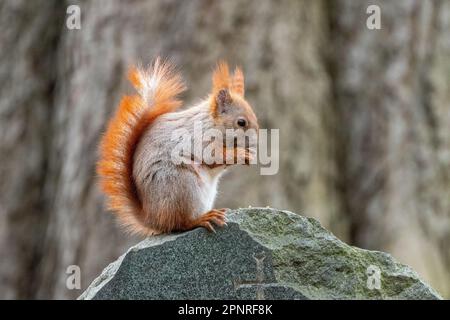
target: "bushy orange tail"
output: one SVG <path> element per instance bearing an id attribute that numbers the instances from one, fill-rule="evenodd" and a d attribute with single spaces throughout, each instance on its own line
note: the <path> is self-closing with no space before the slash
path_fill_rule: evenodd
<path id="1" fill-rule="evenodd" d="M 129 72 L 129 78 L 140 95 L 123 97 L 116 113 L 110 121 L 106 132 L 102 138 L 100 148 L 100 158 L 97 165 L 97 172 L 100 178 L 101 188 L 108 197 L 108 207 L 117 214 L 120 223 L 133 233 L 144 235 L 150 235 L 156 232 L 145 226 L 143 219 L 142 204 L 138 196 L 133 177 L 133 156 L 140 138 L 151 123 L 162 114 L 174 111 L 182 104 L 176 97 L 185 90 L 181 76 L 175 72 L 173 66 L 169 63 L 157 58 L 148 70 L 143 70 L 135 68 Z"/>

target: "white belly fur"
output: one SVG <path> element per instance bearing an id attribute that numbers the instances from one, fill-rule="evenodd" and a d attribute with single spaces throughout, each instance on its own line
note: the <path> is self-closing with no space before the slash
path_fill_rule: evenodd
<path id="1" fill-rule="evenodd" d="M 202 183 L 200 188 L 202 197 L 203 207 L 203 211 L 199 214 L 202 214 L 212 209 L 214 205 L 215 199 L 217 194 L 217 190 L 218 184 L 220 177 L 223 173 L 225 171 L 223 167 L 212 169 L 203 167 L 198 170 L 203 183 Z"/>

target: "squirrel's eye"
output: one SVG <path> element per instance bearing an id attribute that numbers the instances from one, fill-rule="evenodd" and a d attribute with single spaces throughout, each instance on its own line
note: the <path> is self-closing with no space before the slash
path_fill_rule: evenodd
<path id="1" fill-rule="evenodd" d="M 241 118 L 237 120 L 237 125 L 241 127 L 245 127 L 247 125 L 247 121 L 245 119 Z"/>

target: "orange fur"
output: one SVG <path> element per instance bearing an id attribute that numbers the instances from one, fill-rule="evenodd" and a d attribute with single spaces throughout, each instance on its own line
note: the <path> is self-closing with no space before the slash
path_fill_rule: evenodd
<path id="1" fill-rule="evenodd" d="M 245 92 L 244 77 L 242 70 L 238 67 L 236 67 L 233 75 L 232 84 L 232 91 L 233 91 L 243 97 L 244 97 Z"/>
<path id="2" fill-rule="evenodd" d="M 217 103 L 215 99 L 220 90 L 226 89 L 244 98 L 245 91 L 244 82 L 244 76 L 242 70 L 237 66 L 231 76 L 230 73 L 228 64 L 224 61 L 220 61 L 217 65 L 215 70 L 213 74 L 213 82 L 211 107 L 211 111 L 213 115 L 217 115 Z"/>
<path id="3" fill-rule="evenodd" d="M 135 67 L 131 67 L 128 73 L 128 78 L 129 80 L 136 89 L 139 90 L 142 88 L 141 78 L 140 74 L 141 74 L 140 70 Z"/>
<path id="4" fill-rule="evenodd" d="M 232 83 L 232 79 L 230 75 L 229 68 L 227 63 L 223 61 L 220 61 L 217 65 L 213 75 L 213 94 L 217 94 L 220 90 L 225 89 L 231 89 Z"/>
<path id="5" fill-rule="evenodd" d="M 158 117 L 163 114 L 174 111 L 181 106 L 181 101 L 176 98 L 185 88 L 180 75 L 174 72 L 172 66 L 158 58 L 149 70 L 131 69 L 128 76 L 135 88 L 139 91 L 140 95 L 126 96 L 122 99 L 115 115 L 110 121 L 106 132 L 102 138 L 100 146 L 100 158 L 97 165 L 97 170 L 100 180 L 101 188 L 108 197 L 108 208 L 115 212 L 121 224 L 125 226 L 129 231 L 143 235 L 148 235 L 156 233 L 145 225 L 142 207 L 133 179 L 133 156 L 140 139 L 150 124 Z M 155 89 L 150 87 L 155 83 L 145 83 L 151 79 L 158 81 Z"/>

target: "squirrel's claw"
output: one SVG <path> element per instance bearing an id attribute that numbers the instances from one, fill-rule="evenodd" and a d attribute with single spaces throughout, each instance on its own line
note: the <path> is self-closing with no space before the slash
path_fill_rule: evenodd
<path id="1" fill-rule="evenodd" d="M 209 231 L 215 233 L 216 233 L 216 232 L 214 228 L 210 222 L 206 221 L 205 221 L 200 225 L 205 228 Z"/>

